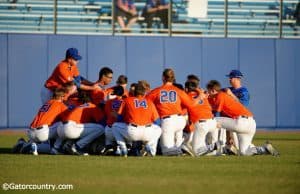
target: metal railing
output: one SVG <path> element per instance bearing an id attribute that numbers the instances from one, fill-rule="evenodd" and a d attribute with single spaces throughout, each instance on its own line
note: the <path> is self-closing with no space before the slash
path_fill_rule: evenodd
<path id="1" fill-rule="evenodd" d="M 142 16 L 141 12 L 145 4 L 145 0 L 136 0 L 135 3 L 140 15 L 136 24 L 133 25 L 131 32 L 122 32 L 114 17 L 115 9 L 114 1 L 104 0 L 91 3 L 87 0 L 18 0 L 17 3 L 11 3 L 7 0 L 0 0 L 0 33 L 38 33 L 61 34 L 101 35 L 101 34 L 117 36 L 119 35 L 156 36 L 186 36 L 209 37 L 248 37 L 293 38 L 300 38 L 300 28 L 292 14 L 300 0 L 208 0 L 207 18 L 192 18 L 187 16 L 189 0 L 170 0 L 171 5 L 168 14 L 168 29 L 161 29 L 160 18 L 154 18 L 155 22 L 154 27 L 148 29 Z"/>

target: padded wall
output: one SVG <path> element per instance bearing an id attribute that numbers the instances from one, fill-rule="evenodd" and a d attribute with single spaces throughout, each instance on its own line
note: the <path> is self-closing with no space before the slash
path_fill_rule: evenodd
<path id="1" fill-rule="evenodd" d="M 30 123 L 40 106 L 40 91 L 45 81 L 52 72 L 54 68 L 65 56 L 65 50 L 70 47 L 77 47 L 83 57 L 78 66 L 82 75 L 93 81 L 97 81 L 100 68 L 107 66 L 111 67 L 114 72 L 113 86 L 119 74 L 126 74 L 129 79 L 129 84 L 142 79 L 148 80 L 153 88 L 161 85 L 161 76 L 163 69 L 169 67 L 176 71 L 177 82 L 184 84 L 187 74 L 197 74 L 201 79 L 201 84 L 203 88 L 210 79 L 218 79 L 225 88 L 229 85 L 226 75 L 232 69 L 240 69 L 245 75 L 243 81 L 250 91 L 251 98 L 249 107 L 254 114 L 258 127 L 286 127 L 293 128 L 300 127 L 300 103 L 298 99 L 300 92 L 298 77 L 300 72 L 299 61 L 300 40 L 272 39 L 235 39 L 211 38 L 163 37 L 135 37 L 113 36 L 85 36 L 51 35 L 9 34 L 0 34 L 0 85 L 3 92 L 0 93 L 0 127 L 27 127 Z"/>
<path id="2" fill-rule="evenodd" d="M 7 34 L 0 34 L 0 86 L 1 90 L 0 95 L 0 127 L 7 127 L 8 125 L 7 121 L 8 121 L 8 75 L 7 62 L 8 58 L 7 53 L 7 45 L 8 47 L 7 38 Z"/>

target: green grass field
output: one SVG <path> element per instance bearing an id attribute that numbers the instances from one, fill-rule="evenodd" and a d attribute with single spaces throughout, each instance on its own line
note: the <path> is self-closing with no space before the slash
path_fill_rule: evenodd
<path id="1" fill-rule="evenodd" d="M 265 140 L 269 139 L 280 152 L 280 157 L 264 156 L 238 157 L 240 156 L 221 156 L 217 157 L 209 156 L 199 158 L 185 157 L 133 157 L 123 158 L 119 157 L 81 156 L 61 156 L 41 155 L 37 156 L 27 155 L 16 155 L 8 153 L 10 149 L 15 143 L 18 138 L 25 135 L 18 133 L 0 133 L 0 184 L 8 183 L 23 184 L 73 184 L 73 190 L 55 190 L 55 192 L 64 193 L 97 193 L 101 194 L 118 193 L 133 194 L 131 193 L 146 194 L 156 194 L 160 193 L 167 194 L 183 194 L 190 193 L 205 194 L 209 193 L 220 194 L 250 193 L 257 194 L 293 194 L 300 193 L 300 132 L 261 132 L 256 135 L 253 143 L 257 145 L 264 143 Z M 32 192 L 39 193 L 42 191 L 36 190 L 16 190 L 5 191 L 0 188 L 0 193 L 23 193 Z M 50 190 L 43 190 L 42 193 L 54 193 Z"/>

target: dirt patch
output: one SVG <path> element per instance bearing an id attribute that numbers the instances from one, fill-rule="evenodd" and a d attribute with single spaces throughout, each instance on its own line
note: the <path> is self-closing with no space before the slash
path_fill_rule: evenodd
<path id="1" fill-rule="evenodd" d="M 28 129 L 0 129 L 0 135 L 22 135 L 26 134 L 26 130 Z"/>

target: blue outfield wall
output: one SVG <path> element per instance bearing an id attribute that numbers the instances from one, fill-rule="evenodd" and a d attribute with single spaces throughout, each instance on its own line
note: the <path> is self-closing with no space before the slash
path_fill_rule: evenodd
<path id="1" fill-rule="evenodd" d="M 250 109 L 254 114 L 258 127 L 269 128 L 300 128 L 300 102 L 297 98 L 300 94 L 300 89 L 298 77 L 300 73 L 300 40 L 292 39 L 244 39 L 169 37 L 134 37 L 112 36 L 87 36 L 51 35 L 4 34 L 0 34 L 0 128 L 28 127 L 41 104 L 40 91 L 46 79 L 52 72 L 54 68 L 64 57 L 66 48 L 77 47 L 83 57 L 79 64 L 79 68 L 82 75 L 93 81 L 97 81 L 99 69 L 107 65 L 114 70 L 114 83 L 119 74 L 127 75 L 130 83 L 143 79 L 148 80 L 152 87 L 160 86 L 161 82 L 161 75 L 164 68 L 171 67 L 176 71 L 177 82 L 184 83 L 187 75 L 192 73 L 200 76 L 202 88 L 211 79 L 218 79 L 224 86 L 228 86 L 228 79 L 224 76 L 232 69 L 239 69 L 245 74 L 244 83 L 248 88 L 251 94 Z"/>

